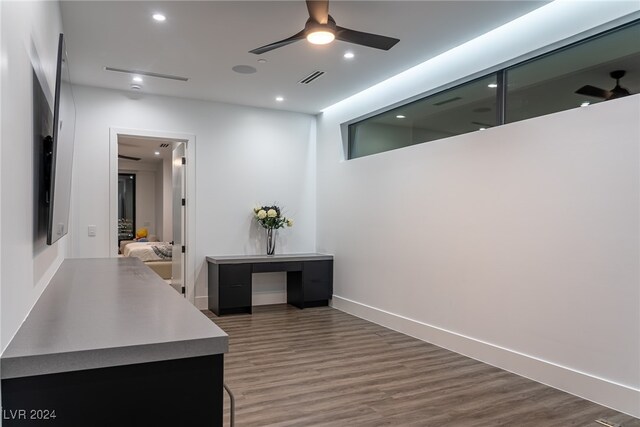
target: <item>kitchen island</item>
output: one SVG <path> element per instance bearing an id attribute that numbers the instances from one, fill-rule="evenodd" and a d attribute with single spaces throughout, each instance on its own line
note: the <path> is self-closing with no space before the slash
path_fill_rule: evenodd
<path id="1" fill-rule="evenodd" d="M 223 354 L 228 351 L 228 336 L 141 262 L 134 258 L 109 258 L 105 259 L 71 259 L 65 260 L 0 358 L 3 418 L 3 425 L 119 426 L 132 425 L 222 425 Z"/>

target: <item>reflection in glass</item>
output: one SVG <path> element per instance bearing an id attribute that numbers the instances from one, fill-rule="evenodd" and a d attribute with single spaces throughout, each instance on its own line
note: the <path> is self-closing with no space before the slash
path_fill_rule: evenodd
<path id="1" fill-rule="evenodd" d="M 640 25 L 636 24 L 552 53 L 517 66 L 507 71 L 507 83 L 506 122 L 508 123 L 610 100 L 625 95 L 624 89 L 632 94 L 640 93 Z M 616 86 L 618 76 L 619 87 L 613 91 Z"/>
<path id="2" fill-rule="evenodd" d="M 439 93 L 362 121 L 349 125 L 349 158 L 355 158 L 466 133 L 488 128 L 496 125 L 496 77 L 491 75 Z"/>
<path id="3" fill-rule="evenodd" d="M 356 158 L 518 121 L 640 93 L 640 20 L 631 23 L 582 41 L 486 76 L 349 125 L 348 130 L 348 159 Z"/>

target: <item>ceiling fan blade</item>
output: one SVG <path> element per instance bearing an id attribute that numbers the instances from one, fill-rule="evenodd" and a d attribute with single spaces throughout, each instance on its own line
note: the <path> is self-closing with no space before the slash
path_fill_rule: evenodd
<path id="1" fill-rule="evenodd" d="M 611 96 L 611 92 L 606 90 L 589 85 L 586 85 L 575 91 L 575 93 L 588 96 L 607 99 Z"/>
<path id="2" fill-rule="evenodd" d="M 119 158 L 129 160 L 138 161 L 142 159 L 138 157 L 136 157 L 128 156 L 119 154 L 118 157 Z"/>
<path id="3" fill-rule="evenodd" d="M 337 26 L 336 29 L 336 39 L 356 44 L 370 47 L 383 50 L 388 50 L 401 40 L 380 35 L 362 32 L 349 29 Z"/>
<path id="4" fill-rule="evenodd" d="M 306 3 L 309 15 L 311 19 L 318 23 L 323 24 L 327 24 L 328 20 L 328 5 L 329 1 L 327 0 L 318 1 L 314 0 L 307 0 Z"/>
<path id="5" fill-rule="evenodd" d="M 610 96 L 606 99 L 615 99 L 631 95 L 630 91 L 628 89 L 621 87 L 618 83 L 610 92 Z"/>
<path id="6" fill-rule="evenodd" d="M 293 36 L 283 40 L 266 45 L 249 51 L 249 53 L 253 53 L 259 55 L 267 52 L 287 45 L 293 43 L 297 41 L 305 38 L 304 31 L 303 30 Z"/>

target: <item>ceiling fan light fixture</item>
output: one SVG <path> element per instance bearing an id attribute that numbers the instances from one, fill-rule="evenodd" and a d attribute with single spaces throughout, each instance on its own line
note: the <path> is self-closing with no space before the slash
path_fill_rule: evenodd
<path id="1" fill-rule="evenodd" d="M 335 39 L 335 35 L 333 32 L 326 30 L 316 30 L 309 33 L 306 37 L 310 43 L 318 45 L 322 45 L 330 43 Z"/>
<path id="2" fill-rule="evenodd" d="M 331 43 L 335 39 L 353 44 L 365 46 L 382 50 L 388 50 L 401 40 L 384 36 L 378 34 L 366 33 L 337 26 L 335 21 L 332 16 L 328 14 L 329 0 L 306 0 L 307 7 L 309 14 L 309 18 L 306 22 L 304 29 L 290 37 L 249 51 L 251 53 L 260 55 L 270 51 L 290 44 L 306 38 L 310 43 L 319 45 Z"/>

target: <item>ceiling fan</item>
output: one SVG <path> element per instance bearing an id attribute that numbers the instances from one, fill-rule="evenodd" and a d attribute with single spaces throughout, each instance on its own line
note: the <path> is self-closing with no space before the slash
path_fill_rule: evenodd
<path id="1" fill-rule="evenodd" d="M 607 90 L 596 87 L 590 85 L 586 85 L 575 91 L 575 93 L 599 98 L 603 98 L 607 100 L 619 98 L 632 94 L 627 89 L 620 86 L 619 81 L 626 74 L 625 70 L 617 70 L 611 72 L 610 75 L 611 78 L 616 80 L 616 85 L 612 90 Z"/>
<path id="2" fill-rule="evenodd" d="M 306 0 L 309 18 L 306 22 L 304 29 L 296 34 L 286 39 L 279 41 L 251 50 L 250 53 L 261 54 L 287 45 L 306 38 L 311 44 L 327 44 L 331 42 L 335 39 L 347 42 L 383 50 L 388 50 L 401 40 L 399 39 L 368 33 L 353 30 L 337 26 L 335 20 L 328 13 L 329 0 L 318 1 Z"/>

